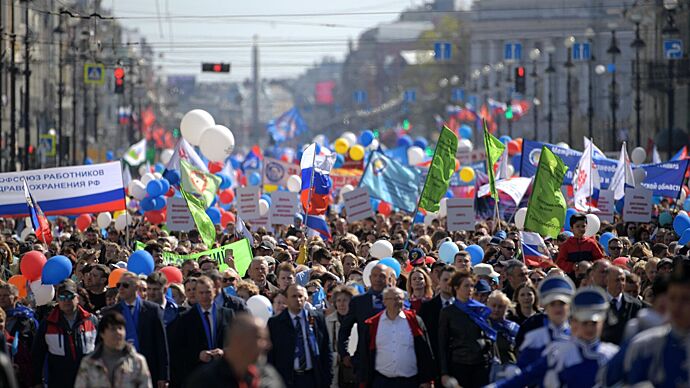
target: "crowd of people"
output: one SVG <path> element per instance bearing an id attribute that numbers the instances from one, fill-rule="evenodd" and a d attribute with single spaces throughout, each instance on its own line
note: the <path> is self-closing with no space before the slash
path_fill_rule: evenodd
<path id="1" fill-rule="evenodd" d="M 477 223 L 474 231 L 448 233 L 441 218 L 427 225 L 414 223 L 408 215 L 394 212 L 351 223 L 336 213 L 328 216 L 333 235 L 331 242 L 306 235 L 301 224 L 253 229 L 253 258 L 243 277 L 239 275 L 232 249 L 221 262 L 206 256 L 174 263 L 182 272 L 182 282 L 170 282 L 162 271 L 165 251 L 183 255 L 208 251 L 197 232 L 177 233 L 134 217 L 136 225 L 121 233 L 115 229 L 78 231 L 67 217 L 54 220 L 55 239 L 49 246 L 32 235 L 19 239 L 13 219 L 0 220 L 3 237 L 0 247 L 3 281 L 0 285 L 0 327 L 5 335 L 0 363 L 7 386 L 26 387 L 343 387 L 484 387 L 632 385 L 647 381 L 656 387 L 687 386 L 690 324 L 690 261 L 687 246 L 681 246 L 672 230 L 658 229 L 649 234 L 652 225 L 603 223 L 600 231 L 618 234 L 603 248 L 594 237 L 584 237 L 587 219 L 582 213 L 570 217 L 570 234 L 546 240 L 552 258 L 533 268 L 525 264 L 519 232 L 514 225 L 492 220 Z M 18 288 L 6 280 L 18 272 L 24 253 L 38 249 L 49 258 L 59 254 L 72 260 L 74 271 L 68 279 L 55 286 L 55 299 L 47 305 L 36 306 L 31 294 L 21 298 Z M 124 267 L 137 240 L 156 260 L 156 269 L 147 275 L 124 272 L 115 284 L 109 284 L 111 272 Z M 378 240 L 389 240 L 399 267 L 374 262 L 369 248 Z M 271 300 L 272 315 L 267 321 L 249 311 L 247 300 L 258 294 Z M 218 227 L 216 247 L 244 238 L 230 223 L 224 231 Z M 449 240 L 460 250 L 449 263 L 439 259 L 438 247 Z M 476 243 L 485 250 L 482 262 L 473 264 L 465 246 Z"/>

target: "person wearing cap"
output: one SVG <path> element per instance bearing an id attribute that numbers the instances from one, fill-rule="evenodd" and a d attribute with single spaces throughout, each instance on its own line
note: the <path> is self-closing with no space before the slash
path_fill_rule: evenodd
<path id="1" fill-rule="evenodd" d="M 483 279 L 487 281 L 492 287 L 498 285 L 498 281 L 500 274 L 496 272 L 491 264 L 485 263 L 479 263 L 473 267 L 472 271 L 479 279 Z"/>
<path id="2" fill-rule="evenodd" d="M 573 336 L 570 340 L 553 342 L 545 349 L 538 359 L 521 369 L 522 373 L 512 378 L 496 382 L 495 387 L 505 388 L 530 386 L 540 384 L 547 387 L 595 387 L 598 373 L 619 350 L 618 346 L 600 340 L 601 335 L 609 304 L 605 292 L 599 287 L 586 287 L 577 291 L 572 298 L 572 312 L 571 319 Z"/>
<path id="3" fill-rule="evenodd" d="M 574 278 L 574 265 L 581 261 L 588 261 L 593 262 L 606 257 L 601 247 L 594 237 L 584 237 L 587 225 L 587 219 L 585 214 L 581 213 L 574 213 L 570 219 L 570 225 L 573 236 L 568 238 L 559 248 L 559 252 L 555 263 L 567 274 Z"/>
<path id="4" fill-rule="evenodd" d="M 551 275 L 544 279 L 539 286 L 539 297 L 545 312 L 534 315 L 525 321 L 521 326 L 516 338 L 516 345 L 519 349 L 517 364 L 520 368 L 525 368 L 540 357 L 545 348 L 553 342 L 569 340 L 571 331 L 568 320 L 571 299 L 575 292 L 575 285 L 567 276 Z"/>
<path id="5" fill-rule="evenodd" d="M 672 272 L 674 264 L 673 263 L 673 259 L 669 258 L 664 258 L 659 261 L 657 265 L 657 276 L 665 274 L 669 274 Z"/>
<path id="6" fill-rule="evenodd" d="M 95 349 L 98 320 L 94 315 L 85 310 L 80 306 L 76 283 L 69 278 L 58 285 L 56 291 L 58 304 L 40 325 L 35 337 L 32 350 L 33 377 L 33 385 L 39 385 L 43 386 L 44 382 L 50 387 L 73 387 L 81 359 Z"/>
<path id="7" fill-rule="evenodd" d="M 475 297 L 474 299 L 483 304 L 486 305 L 489 297 L 489 294 L 493 291 L 490 285 L 487 281 L 483 279 L 478 279 L 475 285 L 475 291 L 474 293 Z"/>

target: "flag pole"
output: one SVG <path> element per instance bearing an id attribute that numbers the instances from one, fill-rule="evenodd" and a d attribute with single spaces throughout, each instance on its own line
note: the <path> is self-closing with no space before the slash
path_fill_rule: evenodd
<path id="1" fill-rule="evenodd" d="M 125 218 L 125 229 L 126 235 L 125 237 L 126 241 L 126 245 L 129 249 L 130 245 L 129 240 L 129 214 L 128 209 L 126 204 L 125 206 L 124 212 Z M 123 192 L 124 190 L 124 178 L 123 174 L 124 170 L 123 163 L 125 163 L 123 159 L 121 159 L 120 161 L 121 167 L 120 165 L 121 178 L 123 186 Z M 128 164 L 126 168 L 129 168 Z"/>
<path id="2" fill-rule="evenodd" d="M 43 243 L 47 246 L 45 247 L 48 248 L 48 245 L 44 234 L 42 229 L 41 231 L 41 238 L 43 239 Z M 24 184 L 28 192 L 28 182 L 27 184 L 26 179 L 23 175 L 22 179 Z M 37 218 L 39 222 L 39 223 L 38 227 L 41 228 L 40 221 L 40 219 L 38 219 L 38 213 L 35 214 L 37 214 Z M 50 227 L 50 224 L 48 220 L 46 218 L 46 222 L 48 222 L 48 226 Z M 31 212 L 29 212 L 29 217 L 31 217 Z M 33 198 L 31 195 L 32 201 L 33 203 Z M 34 230 L 35 233 L 38 231 Z"/>
<path id="3" fill-rule="evenodd" d="M 313 188 L 313 184 L 315 172 L 316 147 L 314 145 L 314 155 L 312 161 L 312 169 L 310 178 L 310 182 L 308 190 L 307 206 L 305 206 L 304 212 L 305 216 L 303 226 L 303 232 L 306 238 L 308 228 L 307 223 L 308 216 L 308 211 L 307 207 L 311 206 L 311 199 Z M 315 145 L 317 143 L 311 143 Z"/>

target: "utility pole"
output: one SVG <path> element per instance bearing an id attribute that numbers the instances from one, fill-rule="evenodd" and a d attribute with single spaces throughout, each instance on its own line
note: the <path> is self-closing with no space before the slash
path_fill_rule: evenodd
<path id="1" fill-rule="evenodd" d="M 24 60 L 24 108 L 23 112 L 24 132 L 24 155 L 23 170 L 27 170 L 30 169 L 30 156 L 28 151 L 31 143 L 30 126 L 29 112 L 30 110 L 30 77 L 31 73 L 30 68 L 30 41 L 29 36 L 30 32 L 29 27 L 29 2 L 27 0 L 25 10 L 25 26 L 24 47 L 25 51 Z"/>
<path id="2" fill-rule="evenodd" d="M 256 34 L 253 38 L 252 56 L 253 78 L 252 108 L 252 130 L 256 137 L 259 132 L 260 134 L 259 121 L 259 64 L 258 41 L 258 37 Z"/>
<path id="3" fill-rule="evenodd" d="M 2 141 L 7 139 L 2 137 L 3 133 L 2 123 L 3 117 L 4 103 L 2 100 L 2 81 L 3 77 L 0 75 L 0 171 L 5 171 L 3 168 L 3 164 L 6 163 L 3 156 L 3 150 Z M 3 11 L 3 7 L 0 3 L 0 50 L 2 50 L 0 53 L 0 74 L 4 74 L 5 47 L 4 44 L 4 27 L 3 20 L 4 22 Z M 3 145 L 6 146 L 6 143 Z"/>
<path id="4" fill-rule="evenodd" d="M 64 66 L 63 49 L 63 34 L 64 32 L 62 22 L 63 18 L 61 12 L 59 16 L 58 26 L 56 31 L 59 35 L 58 56 L 58 109 L 57 132 L 57 142 L 56 146 L 57 152 L 56 163 L 57 167 L 61 166 L 63 156 L 63 145 L 64 147 L 63 138 L 62 124 L 63 118 L 63 109 L 62 105 L 64 93 L 63 66 Z"/>
<path id="5" fill-rule="evenodd" d="M 72 36 L 71 45 L 73 49 L 72 74 L 72 134 L 71 143 L 72 165 L 77 166 L 77 83 L 78 69 L 77 71 L 78 59 L 76 41 L 77 28 L 74 27 Z"/>
<path id="6" fill-rule="evenodd" d="M 88 103 L 87 87 L 86 83 L 82 81 L 82 94 L 83 116 L 83 121 L 82 144 L 82 158 L 81 162 L 84 163 L 87 157 L 88 149 L 87 135 L 88 135 Z"/>
<path id="7" fill-rule="evenodd" d="M 134 77 L 134 68 L 133 59 L 131 56 L 129 61 L 130 67 L 130 73 L 132 77 L 131 85 L 129 88 L 129 118 L 128 123 L 129 143 L 132 144 L 136 141 L 136 136 L 135 136 L 133 119 L 134 105 L 134 89 L 135 85 L 133 75 Z"/>
<path id="8" fill-rule="evenodd" d="M 14 0 L 12 0 L 10 8 L 10 47 L 11 51 L 10 66 L 10 144 L 10 166 L 9 171 L 16 171 L 17 153 L 17 143 L 16 134 L 17 130 L 16 123 L 16 75 L 17 71 L 15 59 L 16 55 L 15 49 L 16 43 L 16 38 L 14 18 Z"/>

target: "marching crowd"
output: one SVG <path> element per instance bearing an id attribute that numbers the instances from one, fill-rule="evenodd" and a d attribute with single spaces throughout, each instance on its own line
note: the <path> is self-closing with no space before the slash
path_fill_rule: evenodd
<path id="1" fill-rule="evenodd" d="M 336 214 L 329 217 L 333 241 L 305 235 L 300 224 L 254 230 L 253 258 L 243 278 L 237 271 L 232 250 L 228 250 L 222 263 L 207 256 L 178 263 L 183 281 L 171 283 L 161 271 L 164 251 L 182 255 L 207 251 L 197 232 L 176 233 L 140 220 L 125 232 L 90 228 L 81 233 L 65 217 L 55 220 L 56 240 L 47 246 L 32 234 L 22 240 L 14 234 L 15 220 L 0 220 L 3 281 L 17 273 L 24 253 L 37 249 L 47 256 L 65 255 L 74 263 L 72 276 L 57 286 L 53 302 L 37 307 L 30 294 L 22 298 L 17 287 L 9 282 L 0 283 L 0 326 L 6 339 L 0 347 L 1 386 L 20 387 L 358 387 L 439 387 L 608 386 L 648 382 L 657 387 L 687 386 L 690 343 L 690 263 L 687 246 L 680 246 L 673 231 L 645 224 L 603 223 L 599 232 L 617 233 L 604 248 L 593 237 L 584 237 L 587 219 L 582 213 L 570 217 L 571 232 L 546 241 L 552 258 L 531 269 L 525 264 L 519 232 L 512 223 L 478 222 L 473 232 L 446 232 L 441 221 L 413 225 L 410 216 L 396 212 L 350 223 Z M 112 285 L 111 272 L 126 265 L 133 241 L 140 241 L 156 261 L 156 270 L 147 276 L 126 272 Z M 369 249 L 378 240 L 389 240 L 399 267 L 374 262 Z M 260 294 L 272 301 L 272 315 L 266 322 L 247 308 L 247 299 Z M 231 224 L 218 232 L 217 247 L 242 238 Z M 438 247 L 449 240 L 460 250 L 449 263 L 439 259 Z M 475 265 L 465 247 L 474 243 L 484 248 L 484 259 Z"/>

